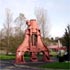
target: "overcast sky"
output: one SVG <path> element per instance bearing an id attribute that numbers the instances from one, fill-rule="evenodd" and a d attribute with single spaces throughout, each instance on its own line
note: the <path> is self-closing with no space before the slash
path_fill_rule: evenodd
<path id="1" fill-rule="evenodd" d="M 36 7 L 41 7 L 46 9 L 47 10 L 48 18 L 50 19 L 48 19 L 50 23 L 51 27 L 50 25 L 51 28 L 50 33 L 51 36 L 55 37 L 59 36 L 57 37 L 61 37 L 64 33 L 65 29 L 68 24 L 70 24 L 70 0 L 0 0 L 0 30 L 3 26 L 3 25 L 5 18 L 5 9 L 7 8 L 11 9 L 11 10 L 13 14 L 14 19 L 18 16 L 20 12 L 25 14 L 25 15 L 27 19 L 31 19 L 35 18 L 35 16 L 34 11 Z"/>

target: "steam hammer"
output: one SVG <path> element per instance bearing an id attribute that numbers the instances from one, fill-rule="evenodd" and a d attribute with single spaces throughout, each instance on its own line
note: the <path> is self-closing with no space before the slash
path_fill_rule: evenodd
<path id="1" fill-rule="evenodd" d="M 17 48 L 16 55 L 16 63 L 25 63 L 24 56 L 24 55 L 26 52 L 30 53 L 30 60 L 33 62 L 37 62 L 38 61 L 37 54 L 41 52 L 43 53 L 43 59 L 42 57 L 43 61 L 45 61 L 46 62 L 50 60 L 49 51 L 47 47 L 46 47 L 42 41 L 41 36 L 40 30 L 35 19 L 33 19 L 31 20 L 26 22 L 26 23 L 28 26 L 28 27 L 25 32 L 25 38 L 21 45 Z"/>

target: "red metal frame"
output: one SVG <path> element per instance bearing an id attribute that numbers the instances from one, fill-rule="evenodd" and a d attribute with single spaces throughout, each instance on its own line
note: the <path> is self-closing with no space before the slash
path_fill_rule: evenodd
<path id="1" fill-rule="evenodd" d="M 34 20 L 27 21 L 26 23 L 28 26 L 28 27 L 25 32 L 25 38 L 22 44 L 17 48 L 16 55 L 16 63 L 25 63 L 24 56 L 24 55 L 26 52 L 30 53 L 30 60 L 33 62 L 37 62 L 38 60 L 37 55 L 39 52 L 43 52 L 43 61 L 49 61 L 50 60 L 49 51 L 47 47 L 46 47 L 42 41 L 41 36 L 40 30 L 37 24 L 36 20 L 32 19 Z"/>

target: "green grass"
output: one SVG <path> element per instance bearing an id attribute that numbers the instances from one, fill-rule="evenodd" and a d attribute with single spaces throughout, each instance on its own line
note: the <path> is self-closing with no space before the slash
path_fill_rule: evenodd
<path id="1" fill-rule="evenodd" d="M 0 55 L 0 60 L 6 60 L 11 59 L 15 59 L 15 55 Z"/>
<path id="2" fill-rule="evenodd" d="M 40 67 L 44 68 L 48 68 L 59 69 L 70 69 L 70 62 L 60 62 L 62 63 L 58 62 L 54 62 L 54 63 L 45 64 Z"/>
<path id="3" fill-rule="evenodd" d="M 0 60 L 15 60 L 15 57 L 17 56 L 13 55 L 0 55 Z M 24 60 L 29 60 L 29 57 L 27 56 L 23 57 L 26 59 Z"/>

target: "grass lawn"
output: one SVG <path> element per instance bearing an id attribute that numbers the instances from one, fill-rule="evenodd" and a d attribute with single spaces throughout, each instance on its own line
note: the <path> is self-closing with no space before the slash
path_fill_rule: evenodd
<path id="1" fill-rule="evenodd" d="M 42 68 L 47 68 L 60 69 L 70 69 L 70 62 L 55 62 L 53 63 L 45 64 L 40 67 Z"/>
<path id="2" fill-rule="evenodd" d="M 15 55 L 0 55 L 0 60 L 6 60 L 11 59 L 15 59 Z"/>
<path id="3" fill-rule="evenodd" d="M 0 55 L 0 60 L 15 60 L 15 57 L 17 56 L 13 55 Z M 29 57 L 27 56 L 23 57 L 26 59 L 24 60 L 29 60 Z"/>

